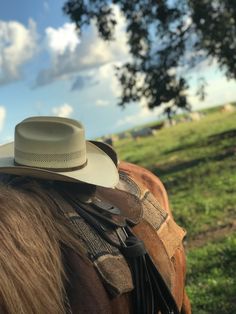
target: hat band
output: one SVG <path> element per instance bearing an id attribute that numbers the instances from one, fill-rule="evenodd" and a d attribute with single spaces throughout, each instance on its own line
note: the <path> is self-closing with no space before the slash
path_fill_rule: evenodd
<path id="1" fill-rule="evenodd" d="M 48 168 L 44 167 L 30 166 L 22 164 L 19 163 L 14 160 L 14 164 L 17 166 L 23 166 L 29 168 L 34 168 L 46 170 L 56 172 L 67 172 L 74 171 L 84 168 L 87 164 L 88 161 L 86 160 L 84 164 L 74 167 L 66 168 Z"/>
<path id="2" fill-rule="evenodd" d="M 41 152 L 43 153 L 30 152 L 26 152 L 15 148 L 15 162 L 19 165 L 26 166 L 34 168 L 47 169 L 56 169 L 53 171 L 60 171 L 60 169 L 63 171 L 69 171 L 69 169 L 75 170 L 82 168 L 86 165 L 86 156 L 84 150 L 79 150 L 74 152 L 64 153 L 49 153 Z"/>

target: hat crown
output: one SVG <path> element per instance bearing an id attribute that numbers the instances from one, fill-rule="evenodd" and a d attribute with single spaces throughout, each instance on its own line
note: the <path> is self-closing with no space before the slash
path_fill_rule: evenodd
<path id="1" fill-rule="evenodd" d="M 84 128 L 79 122 L 74 120 L 56 117 L 33 117 L 25 120 L 18 124 L 15 129 L 15 162 L 22 165 L 41 168 L 67 170 L 71 168 L 82 167 L 86 162 L 86 145 Z"/>

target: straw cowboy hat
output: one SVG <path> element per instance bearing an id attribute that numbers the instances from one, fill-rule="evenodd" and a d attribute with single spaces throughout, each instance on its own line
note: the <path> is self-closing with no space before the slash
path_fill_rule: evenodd
<path id="1" fill-rule="evenodd" d="M 5 173 L 23 176 L 29 176 L 43 179 L 76 182 L 81 182 L 106 187 L 114 187 L 118 183 L 119 177 L 117 169 L 111 158 L 102 150 L 97 145 L 85 140 L 85 134 L 83 126 L 80 122 L 68 118 L 50 117 L 40 116 L 42 117 L 32 117 L 24 120 L 15 127 L 15 141 L 4 145 L 0 146 L 0 173 Z"/>

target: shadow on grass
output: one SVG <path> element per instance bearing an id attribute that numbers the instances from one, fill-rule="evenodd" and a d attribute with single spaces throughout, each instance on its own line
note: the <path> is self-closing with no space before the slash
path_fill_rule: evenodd
<path id="1" fill-rule="evenodd" d="M 214 143 L 217 141 L 223 140 L 224 139 L 228 139 L 235 138 L 236 136 L 236 129 L 232 129 L 230 130 L 216 134 L 212 135 L 208 137 L 208 142 L 209 144 Z"/>
<path id="2" fill-rule="evenodd" d="M 151 169 L 154 174 L 159 175 L 157 176 L 171 174 L 194 167 L 195 167 L 202 163 L 208 162 L 219 161 L 223 160 L 236 154 L 236 147 L 231 147 L 227 149 L 226 149 L 222 152 L 216 155 L 208 157 L 204 157 L 187 161 L 180 163 L 171 164 L 164 166 L 158 167 Z"/>
<path id="3" fill-rule="evenodd" d="M 168 150 L 164 151 L 163 154 L 167 154 L 172 153 L 179 152 L 183 150 L 195 148 L 202 148 L 206 147 L 210 145 L 214 146 L 221 141 L 227 139 L 232 140 L 236 138 L 236 129 L 232 129 L 227 131 L 212 135 L 207 137 L 207 139 L 200 140 L 197 142 L 181 145 L 175 148 Z"/>

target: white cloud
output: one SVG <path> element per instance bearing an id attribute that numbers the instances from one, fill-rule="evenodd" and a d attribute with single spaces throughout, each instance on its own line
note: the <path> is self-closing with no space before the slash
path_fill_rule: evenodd
<path id="1" fill-rule="evenodd" d="M 6 116 L 6 110 L 4 106 L 0 106 L 0 131 L 2 131 L 4 124 Z"/>
<path id="2" fill-rule="evenodd" d="M 152 119 L 154 119 L 156 120 L 158 116 L 162 111 L 163 110 L 159 108 L 155 108 L 152 110 L 148 109 L 147 106 L 140 106 L 140 110 L 136 113 L 132 115 L 128 115 L 121 119 L 117 121 L 116 126 L 116 127 L 127 126 L 138 125 L 138 124 L 146 122 Z"/>
<path id="3" fill-rule="evenodd" d="M 121 92 L 121 86 L 117 78 L 114 74 L 115 68 L 114 70 L 114 66 L 119 66 L 123 63 L 119 62 L 116 62 L 112 63 L 106 64 L 100 67 L 96 72 L 97 78 L 99 78 L 101 82 L 106 82 L 106 88 L 111 90 L 113 96 L 118 97 L 120 96 Z"/>
<path id="4" fill-rule="evenodd" d="M 55 55 L 55 56 L 64 54 L 65 53 L 73 53 L 78 45 L 79 43 L 79 39 L 76 30 L 75 24 L 70 23 L 66 23 L 61 27 L 57 29 L 50 27 L 46 29 L 46 39 L 49 51 Z"/>
<path id="5" fill-rule="evenodd" d="M 99 100 L 96 100 L 95 104 L 97 105 L 95 106 L 101 107 L 105 107 L 109 105 L 109 101 L 101 99 L 97 99 Z"/>
<path id="6" fill-rule="evenodd" d="M 53 108 L 52 111 L 54 114 L 60 117 L 68 117 L 72 114 L 73 110 L 73 107 L 68 104 L 63 104 L 62 106 L 56 107 Z"/>
<path id="7" fill-rule="evenodd" d="M 117 62 L 106 64 L 100 67 L 96 72 L 96 78 L 103 82 L 104 82 L 105 89 L 110 91 L 113 96 L 119 98 L 122 92 L 122 87 L 116 75 L 114 75 L 115 71 L 115 66 L 119 68 L 122 64 L 122 62 L 118 61 Z M 137 74 L 137 87 L 141 87 L 144 83 L 145 78 L 143 74 Z M 143 103 L 141 100 L 141 105 L 143 105 Z M 92 75 L 95 76 L 95 73 Z"/>
<path id="8" fill-rule="evenodd" d="M 127 41 L 127 36 L 124 29 L 125 25 L 125 20 L 116 6 L 114 6 L 114 12 L 117 18 L 118 23 L 116 27 L 115 36 L 116 40 L 108 43 L 99 38 L 95 25 L 93 25 L 88 29 L 84 30 L 82 37 L 78 39 L 74 24 L 66 23 L 61 27 L 56 29 L 51 27 L 46 29 L 46 36 L 47 48 L 51 56 L 51 66 L 48 68 L 41 71 L 36 80 L 36 86 L 48 84 L 59 79 L 72 78 L 76 74 L 85 71 L 97 70 L 97 69 L 106 64 L 127 60 L 129 56 Z M 110 75 L 110 77 L 114 74 L 114 69 Z"/>
<path id="9" fill-rule="evenodd" d="M 206 80 L 207 84 L 205 89 L 206 95 L 205 99 L 201 102 L 199 99 L 196 95 L 192 94 L 190 95 L 189 100 L 192 105 L 194 110 L 197 110 L 201 108 L 227 103 L 234 102 L 236 99 L 236 84 L 235 80 L 229 80 L 225 77 L 223 75 L 219 75 L 219 71 L 215 71 L 215 74 L 214 72 L 209 76 L 211 77 L 206 77 Z M 209 67 L 204 69 L 206 70 L 203 73 L 208 71 L 212 69 Z"/>
<path id="10" fill-rule="evenodd" d="M 22 65 L 32 58 L 36 51 L 37 45 L 37 40 L 36 25 L 34 21 L 30 19 L 28 28 L 27 28 L 19 22 L 13 21 L 8 22 L 0 21 L 0 85 L 6 84 L 16 80 L 20 79 L 21 75 L 21 69 Z"/>

